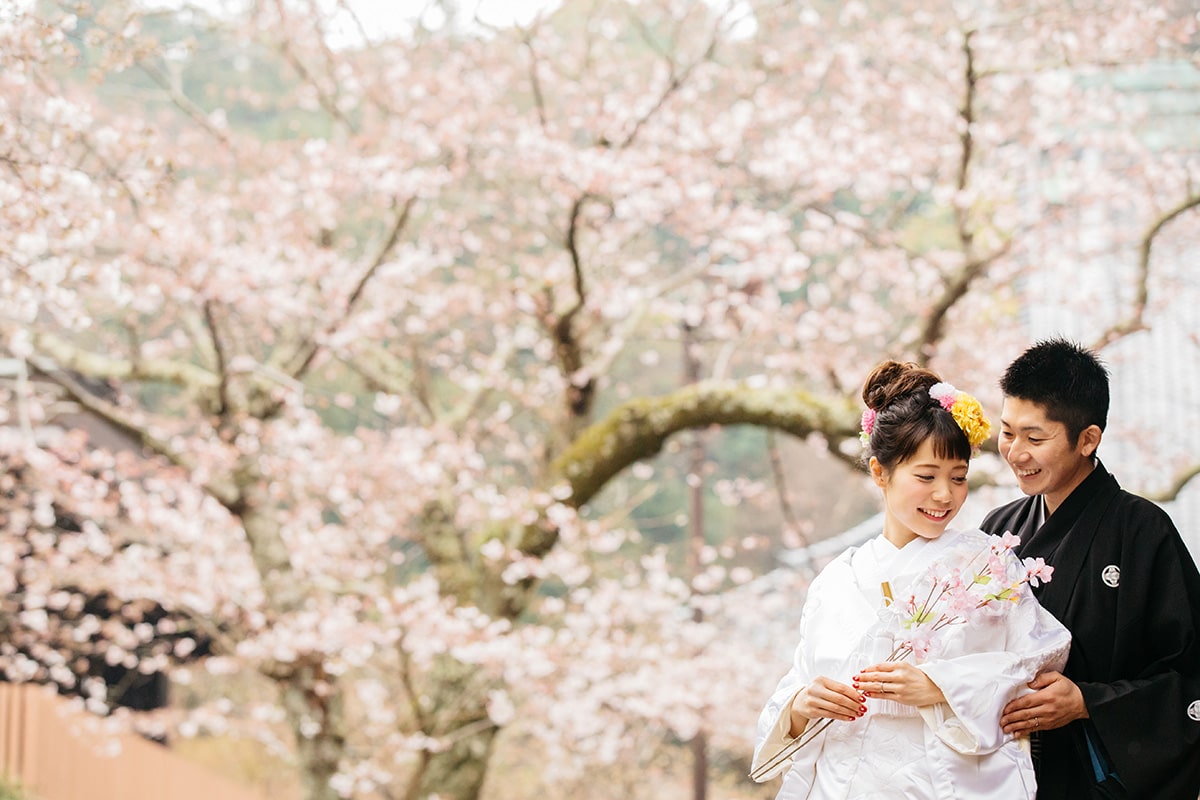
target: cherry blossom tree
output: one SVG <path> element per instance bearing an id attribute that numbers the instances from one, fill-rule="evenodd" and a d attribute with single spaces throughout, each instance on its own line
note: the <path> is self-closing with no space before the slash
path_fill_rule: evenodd
<path id="1" fill-rule="evenodd" d="M 500 731 L 521 728 L 547 742 L 546 781 L 626 758 L 650 736 L 687 740 L 701 732 L 736 753 L 775 668 L 760 656 L 774 637 L 763 596 L 749 588 L 737 554 L 761 540 L 715 531 L 696 575 L 682 575 L 604 496 L 620 478 L 654 492 L 656 459 L 683 431 L 754 425 L 811 443 L 834 470 L 854 467 L 860 378 L 885 355 L 930 362 L 962 386 L 992 387 L 1002 363 L 1028 339 L 1021 317 L 1031 286 L 1073 287 L 1063 301 L 1094 309 L 1083 332 L 1100 346 L 1117 346 L 1172 311 L 1163 289 L 1183 279 L 1172 252 L 1197 238 L 1197 142 L 1150 140 L 1142 100 L 1118 80 L 1154 64 L 1194 71 L 1198 21 L 1185 4 L 1129 2 L 817 3 L 578 0 L 517 27 L 494 29 L 460 13 L 383 38 L 357 24 L 350 3 L 295 0 L 230 4 L 219 15 L 121 2 L 10 4 L 0 11 L 0 335 L 11 366 L 3 441 L 10 504 L 0 557 L 8 573 L 0 664 L 9 680 L 52 680 L 103 708 L 108 688 L 71 670 L 80 648 L 55 620 L 96 627 L 85 600 L 100 593 L 163 611 L 154 623 L 132 619 L 101 646 L 109 662 L 145 672 L 178 670 L 202 648 L 209 671 L 259 674 L 276 690 L 269 703 L 221 710 L 222 724 L 277 737 L 303 777 L 306 797 L 477 798 Z M 684 328 L 697 332 L 705 379 L 679 388 L 676 364 Z M 65 407 L 104 424 L 112 443 L 54 428 Z M 759 649 L 722 647 L 732 631 L 759 626 Z"/>

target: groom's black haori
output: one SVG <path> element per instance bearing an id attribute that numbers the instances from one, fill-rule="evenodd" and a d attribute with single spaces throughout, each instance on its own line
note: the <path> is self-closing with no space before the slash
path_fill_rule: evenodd
<path id="1" fill-rule="evenodd" d="M 996 535 L 1009 530 L 1022 538 L 1016 552 L 1023 557 L 1042 557 L 1056 569 L 1053 581 L 1034 590 L 1041 604 L 1072 632 L 1072 644 L 1064 675 L 1079 686 L 1090 717 L 1035 735 L 1039 799 L 1050 800 L 1102 797 L 1126 797 L 1138 800 L 1195 800 L 1200 792 L 1200 574 L 1170 517 L 1153 503 L 1123 490 L 1098 460 L 1094 469 L 1041 525 L 1043 496 L 1031 495 L 996 509 L 984 521 L 981 528 Z"/>

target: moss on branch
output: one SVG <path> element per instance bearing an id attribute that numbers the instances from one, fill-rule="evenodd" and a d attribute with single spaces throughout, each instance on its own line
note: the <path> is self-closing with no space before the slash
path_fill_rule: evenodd
<path id="1" fill-rule="evenodd" d="M 566 480 L 571 489 L 570 504 L 577 507 L 584 505 L 621 471 L 639 461 L 658 454 L 670 436 L 683 431 L 717 425 L 756 425 L 804 437 L 816 432 L 836 441 L 857 435 L 858 416 L 852 404 L 844 398 L 822 398 L 799 389 L 754 386 L 746 382 L 710 381 L 690 385 L 665 396 L 634 399 L 613 410 L 607 417 L 585 429 L 553 463 L 553 476 Z M 530 553 L 545 552 L 554 543 L 529 540 L 522 549 Z M 539 534 L 553 538 L 553 533 L 530 529 L 526 535 L 536 539 Z"/>

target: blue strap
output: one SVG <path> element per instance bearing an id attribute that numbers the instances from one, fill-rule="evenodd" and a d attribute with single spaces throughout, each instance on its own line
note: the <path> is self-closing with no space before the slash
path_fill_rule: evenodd
<path id="1" fill-rule="evenodd" d="M 1092 732 L 1089 726 L 1085 726 L 1084 730 L 1086 742 L 1096 783 L 1101 783 L 1108 778 L 1117 778 L 1115 770 L 1110 766 L 1102 753 L 1093 740 Z"/>

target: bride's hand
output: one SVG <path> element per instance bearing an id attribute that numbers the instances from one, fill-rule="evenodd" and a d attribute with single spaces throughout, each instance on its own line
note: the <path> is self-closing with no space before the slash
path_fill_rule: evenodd
<path id="1" fill-rule="evenodd" d="M 803 729 L 808 720 L 822 718 L 846 721 L 852 721 L 866 712 L 864 694 L 848 685 L 835 681 L 820 675 L 794 697 L 791 707 L 792 735 Z"/>
<path id="2" fill-rule="evenodd" d="M 920 669 L 906 662 L 887 662 L 867 667 L 854 676 L 854 687 L 871 699 L 886 699 L 913 706 L 924 706 L 946 701 L 943 693 L 933 681 Z"/>

